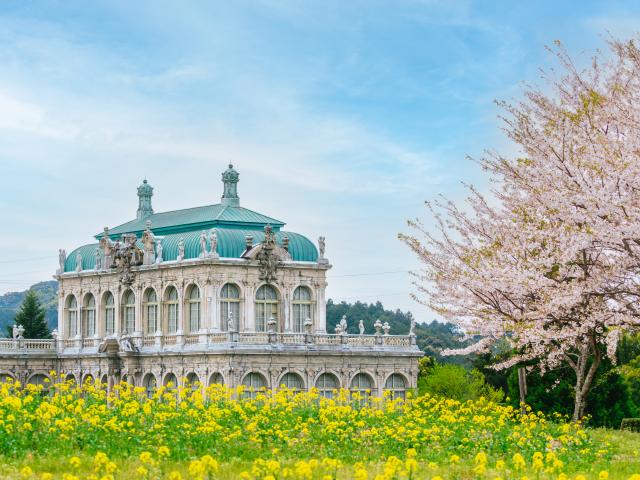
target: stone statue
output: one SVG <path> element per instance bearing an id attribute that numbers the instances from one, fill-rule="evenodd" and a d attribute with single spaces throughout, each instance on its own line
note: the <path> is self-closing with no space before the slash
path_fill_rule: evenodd
<path id="1" fill-rule="evenodd" d="M 185 250 L 185 246 L 184 239 L 181 237 L 178 243 L 178 250 L 177 261 L 181 263 L 184 259 Z"/>
<path id="2" fill-rule="evenodd" d="M 109 231 L 108 227 L 104 227 L 104 232 L 99 244 L 103 252 L 103 269 L 109 269 L 114 267 L 114 259 L 113 254 L 114 248 L 112 243 L 109 237 Z"/>
<path id="3" fill-rule="evenodd" d="M 342 331 L 341 328 L 340 324 L 337 324 L 334 330 L 336 334 L 341 334 Z"/>
<path id="4" fill-rule="evenodd" d="M 155 237 L 150 228 L 151 224 L 151 221 L 147 220 L 146 225 L 146 229 L 142 236 L 143 250 L 143 265 L 152 265 L 155 261 L 155 255 L 154 251 Z"/>
<path id="5" fill-rule="evenodd" d="M 414 336 L 415 336 L 415 330 L 416 322 L 414 318 L 412 316 L 411 320 L 410 325 L 409 335 Z"/>
<path id="6" fill-rule="evenodd" d="M 389 335 L 390 328 L 391 328 L 388 322 L 386 321 L 385 321 L 382 327 L 385 336 Z"/>
<path id="7" fill-rule="evenodd" d="M 155 263 L 158 264 L 162 263 L 163 259 L 163 252 L 162 241 L 158 239 L 156 247 L 156 254 Z"/>
<path id="8" fill-rule="evenodd" d="M 59 267 L 58 272 L 63 274 L 64 270 L 66 261 L 66 253 L 65 249 L 59 249 Z"/>
<path id="9" fill-rule="evenodd" d="M 365 329 L 364 323 L 362 319 L 359 322 L 359 333 L 360 335 L 364 335 Z"/>
<path id="10" fill-rule="evenodd" d="M 76 272 L 78 272 L 82 271 L 82 256 L 79 251 L 76 255 Z"/>
<path id="11" fill-rule="evenodd" d="M 325 257 L 325 250 L 326 246 L 325 242 L 325 238 L 324 236 L 320 236 L 318 239 L 319 251 L 319 255 L 321 259 L 324 259 Z"/>
<path id="12" fill-rule="evenodd" d="M 17 339 L 18 337 L 18 325 L 14 324 L 12 327 L 12 335 L 13 339 Z"/>
<path id="13" fill-rule="evenodd" d="M 207 256 L 206 241 L 206 232 L 204 231 L 203 230 L 200 236 L 200 258 L 204 258 Z"/>
<path id="14" fill-rule="evenodd" d="M 97 270 L 101 270 L 101 261 L 100 248 L 98 247 L 95 252 L 95 263 L 94 268 L 97 272 Z"/>
<path id="15" fill-rule="evenodd" d="M 212 229 L 210 233 L 210 256 L 213 258 L 218 258 L 219 256 L 218 252 L 217 251 L 217 246 L 218 242 L 216 229 Z"/>
<path id="16" fill-rule="evenodd" d="M 346 334 L 347 332 L 347 326 L 348 328 L 347 322 L 346 315 L 343 315 L 340 321 L 340 325 L 341 333 Z"/>
<path id="17" fill-rule="evenodd" d="M 233 312 L 231 311 L 229 311 L 228 316 L 228 325 L 227 325 L 229 333 L 230 332 L 235 331 L 235 328 L 233 316 Z"/>

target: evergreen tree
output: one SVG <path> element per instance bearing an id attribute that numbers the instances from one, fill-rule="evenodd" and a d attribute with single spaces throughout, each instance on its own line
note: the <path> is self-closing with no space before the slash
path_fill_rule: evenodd
<path id="1" fill-rule="evenodd" d="M 23 338 L 50 338 L 50 332 L 45 319 L 45 311 L 40 302 L 36 294 L 33 290 L 29 290 L 26 295 L 20 308 L 15 317 L 15 324 L 20 325 L 24 328 Z"/>

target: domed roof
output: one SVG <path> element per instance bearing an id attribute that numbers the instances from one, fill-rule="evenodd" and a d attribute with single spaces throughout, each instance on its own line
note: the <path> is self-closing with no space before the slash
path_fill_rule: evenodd
<path id="1" fill-rule="evenodd" d="M 264 231 L 246 229 L 224 228 L 217 228 L 216 232 L 218 240 L 217 252 L 221 258 L 241 258 L 246 249 L 246 236 L 251 235 L 255 246 L 264 241 Z M 156 242 L 162 242 L 163 261 L 176 261 L 178 254 L 178 245 L 182 238 L 184 242 L 185 250 L 184 260 L 198 259 L 201 251 L 200 242 L 200 229 L 162 236 L 156 235 Z M 289 239 L 288 251 L 292 261 L 301 262 L 318 262 L 318 252 L 315 245 L 305 236 L 293 232 L 277 231 L 275 235 L 276 243 L 283 247 L 285 237 Z M 98 243 L 94 243 L 78 247 L 68 255 L 65 265 L 65 272 L 75 271 L 77 254 L 80 253 L 82 260 L 82 270 L 91 270 L 95 268 L 96 249 L 100 247 Z M 206 249 L 210 250 L 210 239 L 207 231 Z M 139 239 L 137 244 L 139 248 L 143 248 L 142 243 Z"/>
<path id="2" fill-rule="evenodd" d="M 179 240 L 183 238 L 185 247 L 184 260 L 198 258 L 200 254 L 200 236 L 203 231 L 207 232 L 207 249 L 210 249 L 210 229 L 216 229 L 218 240 L 217 252 L 221 258 L 240 258 L 246 248 L 246 236 L 253 236 L 253 246 L 264 241 L 264 229 L 268 224 L 275 234 L 276 242 L 282 246 L 284 238 L 288 237 L 288 249 L 292 261 L 307 262 L 317 262 L 318 253 L 314 244 L 304 236 L 296 233 L 279 231 L 286 223 L 240 206 L 237 188 L 239 173 L 230 165 L 222 175 L 224 191 L 220 204 L 155 213 L 151 207 L 150 199 L 154 188 L 145 180 L 138 188 L 139 206 L 137 218 L 95 235 L 98 241 L 106 235 L 114 241 L 121 238 L 122 234 L 135 234 L 138 239 L 138 244 L 141 248 L 140 238 L 148 226 L 157 240 L 162 242 L 164 262 L 177 260 Z M 78 248 L 69 254 L 66 260 L 64 272 L 76 270 L 76 259 L 79 253 L 82 258 L 82 270 L 89 270 L 95 267 L 97 243 L 92 243 Z"/>

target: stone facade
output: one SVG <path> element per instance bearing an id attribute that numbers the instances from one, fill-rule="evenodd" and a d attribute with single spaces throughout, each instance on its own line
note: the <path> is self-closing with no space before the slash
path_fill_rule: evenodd
<path id="1" fill-rule="evenodd" d="M 237 191 L 238 174 L 231 167 L 222 175 L 226 186 L 221 208 L 231 209 L 242 228 L 251 228 L 237 257 L 219 255 L 217 250 L 230 251 L 238 245 L 226 245 L 240 227 L 228 222 L 206 233 L 193 234 L 195 245 L 186 255 L 183 237 L 176 243 L 173 259 L 163 259 L 162 233 L 196 231 L 187 223 L 153 228 L 152 222 L 163 218 L 153 214 L 151 203 L 152 188 L 145 181 L 138 191 L 140 199 L 137 220 L 148 218 L 144 232 L 132 230 L 112 245 L 107 228 L 98 245 L 79 248 L 71 265 L 62 249 L 60 253 L 59 286 L 59 326 L 53 340 L 0 340 L 0 380 L 7 375 L 25 382 L 39 383 L 53 371 L 60 377 L 82 382 L 90 376 L 111 386 L 122 379 L 151 390 L 160 384 L 221 383 L 233 387 L 243 384 L 254 387 L 276 388 L 282 384 L 301 389 L 317 387 L 326 392 L 334 388 L 350 388 L 381 395 L 386 388 L 401 396 L 406 389 L 416 387 L 418 351 L 413 332 L 406 336 L 388 335 L 388 326 L 376 325 L 376 335 L 351 335 L 344 331 L 327 333 L 325 305 L 326 273 L 331 266 L 325 256 L 324 237 L 320 241 L 320 255 L 311 251 L 313 262 L 295 250 L 297 244 L 310 251 L 300 240 L 295 246 L 288 243 L 296 235 L 273 231 L 270 224 L 248 224 L 249 214 L 242 218 Z M 83 268 L 88 261 L 82 252 L 90 252 L 92 268 Z M 253 236 L 262 240 L 254 245 Z"/>

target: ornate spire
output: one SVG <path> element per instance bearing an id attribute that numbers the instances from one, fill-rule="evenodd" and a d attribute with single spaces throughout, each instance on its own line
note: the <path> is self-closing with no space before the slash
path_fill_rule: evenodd
<path id="1" fill-rule="evenodd" d="M 144 179 L 142 185 L 138 186 L 137 192 L 139 199 L 139 206 L 137 212 L 137 219 L 141 219 L 149 216 L 154 213 L 151 202 L 151 198 L 153 194 L 153 188 L 148 183 L 146 179 Z"/>
<path id="2" fill-rule="evenodd" d="M 237 191 L 237 184 L 239 180 L 239 173 L 234 169 L 232 164 L 229 164 L 228 169 L 222 173 L 222 179 L 224 186 L 223 195 L 221 201 L 222 205 L 235 207 L 239 206 L 239 197 Z"/>

